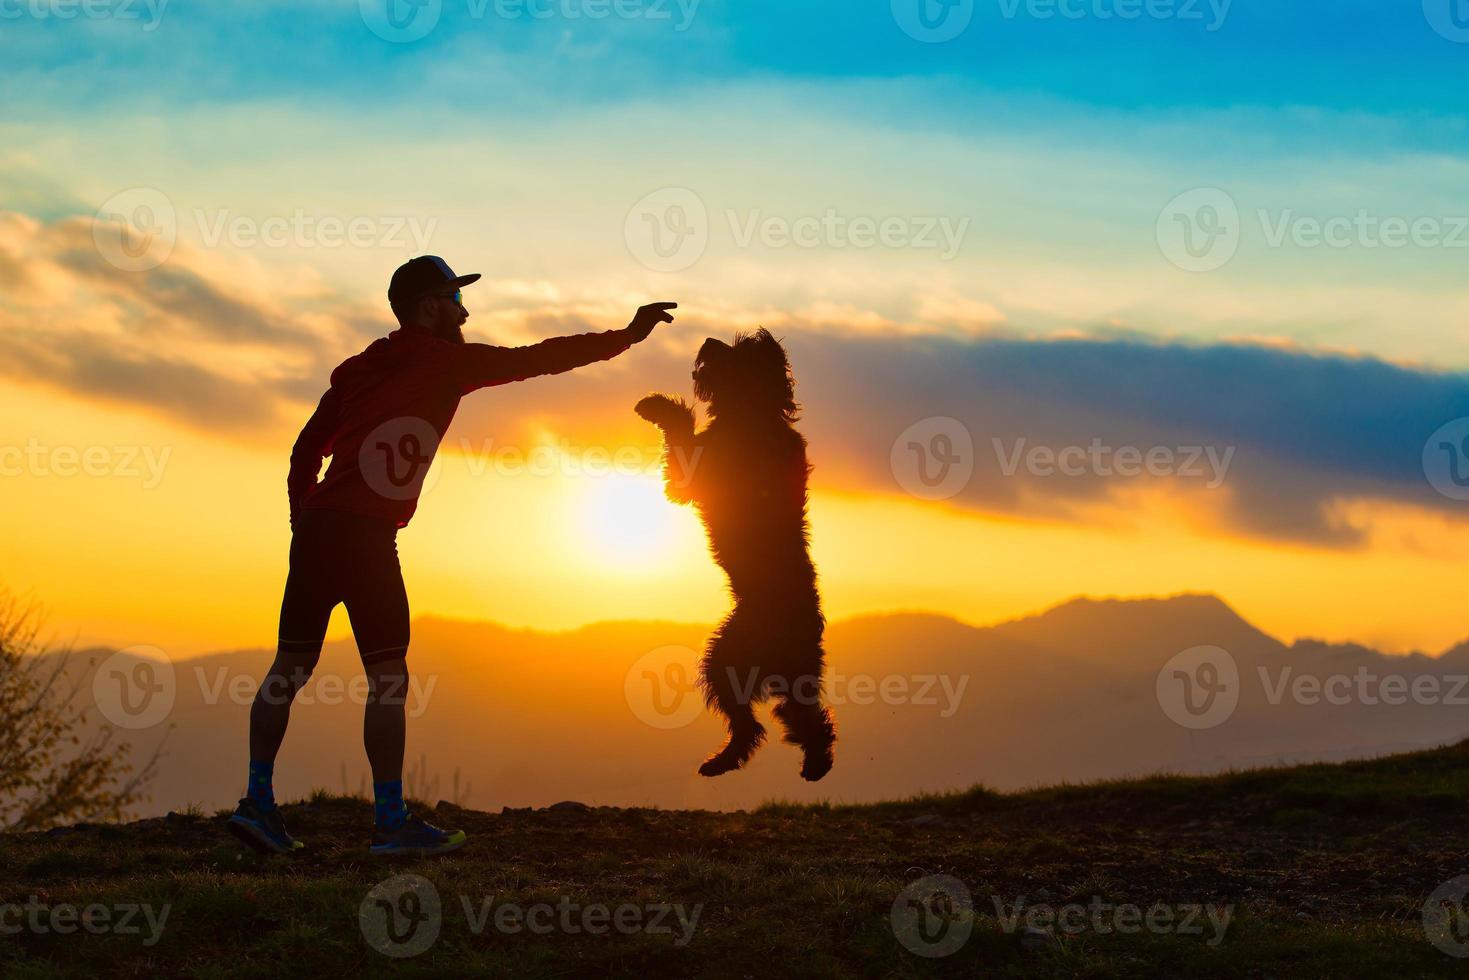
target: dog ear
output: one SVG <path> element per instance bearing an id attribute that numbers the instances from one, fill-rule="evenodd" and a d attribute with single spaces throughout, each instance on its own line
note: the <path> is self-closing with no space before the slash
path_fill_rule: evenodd
<path id="1" fill-rule="evenodd" d="M 751 338 L 752 344 L 766 365 L 763 379 L 771 398 L 779 405 L 786 420 L 792 422 L 798 418 L 800 409 L 794 397 L 794 378 L 788 356 L 782 344 L 766 328 L 762 327 Z"/>
<path id="2" fill-rule="evenodd" d="M 767 331 L 762 328 L 757 335 L 758 350 L 769 365 L 770 370 L 784 376 L 784 382 L 787 387 L 793 386 L 793 381 L 790 377 L 791 369 L 789 358 L 782 344 Z"/>
<path id="3" fill-rule="evenodd" d="M 787 359 L 783 346 L 766 328 L 762 327 L 748 337 L 751 346 L 757 350 L 766 359 L 773 361 L 778 357 L 784 363 Z"/>

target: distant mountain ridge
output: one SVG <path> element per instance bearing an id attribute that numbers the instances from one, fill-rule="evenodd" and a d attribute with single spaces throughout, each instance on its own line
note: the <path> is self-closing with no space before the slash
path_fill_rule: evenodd
<path id="1" fill-rule="evenodd" d="M 1071 599 L 1039 614 L 980 628 L 928 612 L 864 615 L 829 624 L 829 689 L 841 727 L 837 769 L 815 787 L 797 780 L 795 751 L 773 740 L 744 772 L 705 781 L 693 769 L 722 736 L 691 690 L 675 690 L 690 677 L 646 661 L 654 652 L 681 648 L 691 666 L 709 626 L 668 622 L 608 622 L 552 633 L 434 617 L 416 619 L 410 660 L 422 703 L 410 701 L 409 758 L 428 761 L 415 775 L 419 790 L 447 796 L 456 770 L 474 792 L 466 801 L 481 807 L 541 805 L 570 797 L 594 804 L 720 809 L 748 808 L 771 798 L 859 802 L 985 784 L 1001 789 L 1156 772 L 1215 772 L 1235 766 L 1348 758 L 1443 744 L 1469 735 L 1469 709 L 1446 701 L 1455 672 L 1469 668 L 1469 642 L 1436 657 L 1387 655 L 1358 645 L 1299 640 L 1288 646 L 1254 627 L 1215 595 L 1189 594 L 1148 599 Z M 173 724 L 153 806 L 224 805 L 240 792 L 249 693 L 271 658 L 268 650 L 212 654 L 172 664 L 175 698 L 162 724 L 123 733 L 141 750 L 154 745 Z M 278 769 L 282 793 L 357 789 L 366 770 L 359 741 L 361 707 L 344 696 L 299 703 Z M 1218 725 L 1192 729 L 1171 718 L 1162 704 L 1174 657 L 1195 647 L 1221 648 L 1238 671 L 1238 706 Z M 1422 674 L 1441 687 L 1438 704 L 1371 704 L 1354 692 L 1343 705 L 1297 698 L 1292 688 L 1304 675 L 1360 685 L 1359 670 L 1370 680 L 1399 674 L 1407 684 Z M 314 683 L 349 689 L 361 672 L 351 640 L 328 643 Z M 108 688 L 130 667 L 125 658 L 106 664 Z M 683 709 L 673 728 L 657 713 L 671 704 Z M 102 662 L 112 651 L 94 650 L 90 659 Z"/>

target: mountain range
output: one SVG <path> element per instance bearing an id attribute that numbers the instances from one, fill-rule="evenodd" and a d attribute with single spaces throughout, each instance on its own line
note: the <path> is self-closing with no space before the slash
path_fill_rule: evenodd
<path id="1" fill-rule="evenodd" d="M 840 727 L 836 769 L 818 785 L 798 779 L 798 752 L 773 737 L 745 770 L 709 781 L 694 770 L 723 734 L 687 682 L 708 626 L 659 622 L 604 623 L 555 634 L 428 617 L 415 620 L 410 662 L 416 680 L 408 727 L 409 794 L 486 808 L 541 806 L 565 800 L 605 805 L 727 810 L 750 808 L 768 800 L 865 802 L 982 784 L 1002 790 L 1159 772 L 1206 773 L 1236 768 L 1363 757 L 1453 742 L 1469 733 L 1469 642 L 1436 656 L 1386 654 L 1363 647 L 1303 640 L 1287 645 L 1255 628 L 1217 597 L 1193 594 L 1151 599 L 1074 599 L 1040 614 L 984 628 L 942 616 L 904 613 L 847 619 L 828 626 L 828 690 Z M 72 654 L 70 666 L 99 721 L 119 722 L 137 758 L 163 745 L 148 810 L 227 806 L 239 795 L 245 771 L 248 701 L 272 653 L 249 649 L 162 664 L 126 650 L 89 649 Z M 277 792 L 288 799 L 318 789 L 364 792 L 368 772 L 360 741 L 360 669 L 351 639 L 328 643 L 315 676 L 297 706 L 277 768 Z M 1226 688 L 1231 681 L 1178 656 L 1200 647 L 1217 667 L 1221 650 L 1235 671 L 1233 708 L 1201 725 L 1177 707 L 1182 696 L 1202 705 L 1205 688 L 1181 693 L 1180 683 Z M 122 710 L 120 696 L 142 666 L 159 699 L 130 716 L 145 701 L 134 691 Z"/>

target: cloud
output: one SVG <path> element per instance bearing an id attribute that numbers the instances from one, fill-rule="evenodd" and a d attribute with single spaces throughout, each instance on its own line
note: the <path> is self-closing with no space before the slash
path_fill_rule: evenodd
<path id="1" fill-rule="evenodd" d="M 1245 345 L 1196 345 L 1140 339 L 845 339 L 801 335 L 789 344 L 810 410 L 810 433 L 838 447 L 834 460 L 851 479 L 871 487 L 897 489 L 890 458 L 895 440 L 913 423 L 932 416 L 950 417 L 964 424 L 975 445 L 974 475 L 953 500 L 962 506 L 1009 511 L 1092 502 L 1140 485 L 1138 479 L 1109 475 L 1089 463 L 1075 476 L 1012 465 L 1016 447 L 1093 447 L 1181 450 L 1195 446 L 1214 449 L 1219 460 L 1232 451 L 1226 477 L 1211 491 L 1209 475 L 1163 478 L 1217 498 L 1213 502 L 1236 531 L 1266 537 L 1349 546 L 1365 533 L 1336 520 L 1334 503 L 1361 498 L 1387 499 L 1446 510 L 1454 503 L 1434 492 L 1423 474 L 1423 444 L 1441 425 L 1469 413 L 1469 375 L 1424 372 L 1374 359 Z"/>
<path id="2" fill-rule="evenodd" d="M 1127 336 L 1049 338 L 904 336 L 830 332 L 791 322 L 784 333 L 806 412 L 800 426 L 810 442 L 816 482 L 836 489 L 905 494 L 893 464 L 894 444 L 912 424 L 934 417 L 957 419 L 973 443 L 972 474 L 948 504 L 980 512 L 1092 520 L 1096 505 L 1139 506 L 1132 492 L 1165 485 L 1220 521 L 1229 533 L 1333 547 L 1352 547 L 1365 539 L 1368 529 L 1344 522 L 1338 503 L 1364 499 L 1390 500 L 1453 514 L 1457 504 L 1432 490 L 1421 467 L 1424 444 L 1441 425 L 1469 413 L 1469 376 L 1419 370 L 1369 358 L 1245 344 L 1185 344 Z M 727 337 L 735 327 L 686 316 L 654 342 L 618 362 L 565 376 L 502 388 L 467 400 L 455 427 L 467 446 L 531 438 L 531 430 L 556 432 L 576 445 L 605 445 L 608 438 L 641 444 L 650 438 L 630 412 L 631 403 L 649 387 L 687 395 L 691 359 L 706 331 Z M 1159 476 L 1115 474 L 1123 447 L 1170 454 Z M 1075 476 L 1025 462 L 1032 450 L 1059 454 L 1070 446 L 1087 454 Z"/>
<path id="3" fill-rule="evenodd" d="M 629 356 L 569 374 L 501 388 L 466 399 L 448 447 L 525 444 L 550 433 L 582 446 L 653 446 L 657 437 L 631 413 L 631 405 L 649 389 L 687 393 L 692 356 L 706 334 L 725 336 L 764 322 L 786 338 L 795 369 L 819 485 L 847 490 L 903 494 L 901 435 L 924 418 L 954 418 L 973 447 L 972 472 L 947 503 L 978 512 L 1095 521 L 1097 506 L 1139 507 L 1136 491 L 1161 488 L 1187 495 L 1190 513 L 1221 522 L 1227 533 L 1337 547 L 1358 545 L 1371 530 L 1342 517 L 1354 500 L 1386 500 L 1453 514 L 1455 503 L 1435 493 L 1423 474 L 1423 445 L 1440 426 L 1469 413 L 1469 377 L 1289 344 L 1171 342 L 1107 327 L 1050 336 L 1019 337 L 991 312 L 943 297 L 905 323 L 849 304 L 812 305 L 789 313 L 721 306 L 713 314 L 690 309 Z M 0 372 L 62 388 L 78 398 L 133 405 L 234 439 L 290 441 L 321 393 L 335 364 L 394 326 L 375 306 L 309 282 L 294 296 L 181 248 L 156 271 L 130 274 L 109 266 L 93 248 L 86 218 L 51 222 L 0 212 Z M 471 338 L 518 344 L 546 336 L 621 327 L 633 306 L 488 281 L 469 327 Z M 1118 476 L 1118 450 L 1173 454 L 1154 475 Z M 1068 452 L 1073 472 L 1059 472 L 1051 459 Z"/>
<path id="4" fill-rule="evenodd" d="M 266 295 L 251 277 L 230 278 L 182 248 L 155 269 L 131 273 L 108 263 L 93 241 L 91 218 L 67 217 L 48 223 L 12 211 L 0 214 L 0 374 L 52 386 L 79 398 L 140 407 L 196 428 L 256 438 L 280 428 L 295 403 L 315 400 L 332 365 L 387 329 L 384 318 L 341 296 Z"/>
<path id="5" fill-rule="evenodd" d="M 147 309 L 150 323 L 187 321 L 201 336 L 232 344 L 261 344 L 275 347 L 292 345 L 302 347 L 313 347 L 317 339 L 297 324 L 248 300 L 231 295 L 189 267 L 173 263 L 143 272 L 124 271 L 101 260 L 89 240 L 86 248 L 74 248 L 57 255 L 57 264 L 75 274 L 81 282 L 119 302 Z"/>
<path id="6" fill-rule="evenodd" d="M 14 359 L 19 375 L 44 376 L 76 393 L 101 400 L 146 405 L 193 426 L 215 431 L 228 430 L 232 436 L 277 424 L 279 400 L 263 396 L 259 386 L 218 375 L 196 365 L 159 358 L 128 359 L 106 349 L 79 347 L 54 348 L 44 356 L 9 339 L 0 342 L 0 357 Z"/>

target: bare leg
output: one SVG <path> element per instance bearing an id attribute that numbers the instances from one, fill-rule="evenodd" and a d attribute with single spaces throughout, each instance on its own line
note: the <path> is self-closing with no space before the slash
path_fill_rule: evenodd
<path id="1" fill-rule="evenodd" d="M 309 653 L 280 651 L 258 690 L 251 707 L 249 740 L 250 758 L 253 762 L 274 763 L 288 726 L 291 706 L 295 696 L 310 678 L 319 657 L 319 650 Z"/>
<path id="2" fill-rule="evenodd" d="M 339 600 L 323 541 L 321 529 L 313 517 L 302 518 L 293 534 L 290 551 L 290 566 L 281 604 L 276 657 L 259 688 L 251 708 L 249 744 L 251 762 L 274 763 L 287 729 L 292 702 L 314 671 L 320 656 L 332 611 Z"/>
<path id="3" fill-rule="evenodd" d="M 405 657 L 400 654 L 396 658 L 374 662 L 364 667 L 370 688 L 364 715 L 364 744 L 375 783 L 395 782 L 402 779 L 406 732 L 406 703 L 409 686 L 409 678 Z"/>

